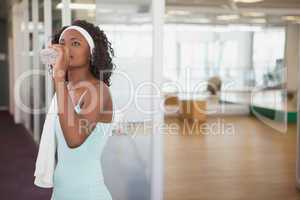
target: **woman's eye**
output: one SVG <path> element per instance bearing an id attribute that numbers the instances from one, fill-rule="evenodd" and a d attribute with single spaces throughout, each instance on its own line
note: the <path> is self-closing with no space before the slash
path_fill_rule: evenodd
<path id="1" fill-rule="evenodd" d="M 75 42 L 72 43 L 73 46 L 79 46 L 80 44 L 80 43 L 75 41 Z"/>

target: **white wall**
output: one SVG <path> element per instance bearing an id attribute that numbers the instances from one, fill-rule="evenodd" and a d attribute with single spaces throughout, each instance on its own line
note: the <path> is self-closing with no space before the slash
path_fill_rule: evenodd
<path id="1" fill-rule="evenodd" d="M 151 69 L 151 58 L 147 59 L 143 58 L 137 58 L 133 60 L 132 58 L 116 58 L 115 62 L 117 69 L 112 76 L 112 82 L 111 91 L 115 106 L 116 106 L 116 111 L 122 113 L 123 120 L 128 122 L 141 121 L 148 120 L 152 118 L 150 114 L 142 111 L 147 110 L 151 110 L 151 98 L 139 98 L 137 95 L 145 94 L 150 95 L 151 93 L 151 88 L 146 86 L 144 88 L 143 85 L 147 82 L 152 82 Z M 141 88 L 138 93 L 137 88 Z"/>
<path id="2" fill-rule="evenodd" d="M 297 91 L 298 77 L 299 57 L 299 40 L 300 38 L 299 25 L 293 24 L 288 24 L 286 28 L 286 43 L 285 60 L 285 64 L 287 68 L 287 90 L 290 91 Z"/>

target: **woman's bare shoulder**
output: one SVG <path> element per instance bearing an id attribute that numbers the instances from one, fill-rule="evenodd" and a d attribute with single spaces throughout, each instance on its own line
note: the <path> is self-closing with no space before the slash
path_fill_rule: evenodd
<path id="1" fill-rule="evenodd" d="M 112 99 L 109 88 L 103 81 L 98 81 L 98 83 L 93 85 L 96 87 L 91 90 L 94 90 L 87 93 L 89 93 L 86 98 L 85 101 L 86 106 L 92 105 L 96 106 L 94 108 L 98 110 L 99 118 L 98 116 L 99 120 L 97 121 L 110 122 L 112 119 L 112 114 L 113 108 L 112 103 Z"/>

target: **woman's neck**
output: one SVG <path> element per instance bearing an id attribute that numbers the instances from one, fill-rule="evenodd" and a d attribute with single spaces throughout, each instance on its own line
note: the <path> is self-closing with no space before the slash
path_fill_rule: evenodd
<path id="1" fill-rule="evenodd" d="M 79 83 L 83 81 L 92 80 L 93 78 L 92 74 L 91 73 L 88 69 L 88 67 L 75 67 L 73 68 L 68 70 L 68 82 L 70 87 L 72 88 L 78 84 Z"/>

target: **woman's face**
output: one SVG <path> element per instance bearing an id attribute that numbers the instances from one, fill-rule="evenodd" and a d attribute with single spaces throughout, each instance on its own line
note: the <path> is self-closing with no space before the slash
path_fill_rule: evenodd
<path id="1" fill-rule="evenodd" d="M 78 31 L 70 29 L 70 30 L 65 31 L 61 38 L 60 42 L 58 43 L 65 46 L 69 49 L 70 55 L 70 60 L 69 67 L 80 67 L 85 66 L 89 63 L 89 59 L 90 51 L 89 46 L 86 40 L 85 39 Z"/>

